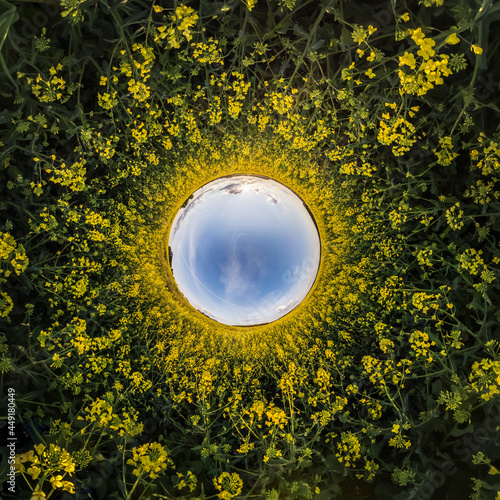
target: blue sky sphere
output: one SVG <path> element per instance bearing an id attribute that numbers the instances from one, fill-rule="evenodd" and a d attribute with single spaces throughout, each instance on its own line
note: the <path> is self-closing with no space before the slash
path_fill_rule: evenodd
<path id="1" fill-rule="evenodd" d="M 320 239 L 313 218 L 301 199 L 291 190 L 282 184 L 269 178 L 247 175 L 236 175 L 217 179 L 196 190 L 174 218 L 169 237 L 172 273 L 179 289 L 190 304 L 204 314 L 218 322 L 229 325 L 246 326 L 269 323 L 278 319 L 293 310 L 306 296 L 314 283 L 320 262 Z"/>

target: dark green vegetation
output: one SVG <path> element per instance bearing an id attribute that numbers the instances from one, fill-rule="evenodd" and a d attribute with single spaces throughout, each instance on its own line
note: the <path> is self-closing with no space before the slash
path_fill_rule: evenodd
<path id="1" fill-rule="evenodd" d="M 64 0 L 59 3 L 0 0 L 0 363 L 3 408 L 8 406 L 9 387 L 15 390 L 15 430 L 3 414 L 3 431 L 16 433 L 16 498 L 199 498 L 330 499 L 334 498 L 499 499 L 500 373 L 499 332 L 500 228 L 499 39 L 500 3 L 489 0 L 437 0 L 381 2 L 273 0 L 171 2 Z M 318 223 L 325 251 L 317 287 L 301 311 L 287 319 L 240 335 L 190 313 L 167 287 L 161 269 L 161 248 L 172 214 L 198 186 L 217 176 L 249 171 L 273 177 L 292 187 L 308 202 Z M 2 448 L 1 481 L 6 480 L 8 448 Z"/>

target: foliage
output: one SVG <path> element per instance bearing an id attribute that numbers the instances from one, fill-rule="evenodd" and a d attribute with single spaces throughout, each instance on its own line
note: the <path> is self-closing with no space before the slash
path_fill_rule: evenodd
<path id="1" fill-rule="evenodd" d="M 438 0 L 362 3 L 343 0 L 243 0 L 174 2 L 65 0 L 58 5 L 1 0 L 0 225 L 0 342 L 2 387 L 16 389 L 17 497 L 37 499 L 75 494 L 87 498 L 298 498 L 374 498 L 456 498 L 498 498 L 500 360 L 499 327 L 500 133 L 498 129 L 498 44 L 493 34 L 500 20 L 500 4 L 490 1 Z M 193 310 L 178 293 L 169 270 L 166 240 L 172 218 L 191 193 L 210 179 L 238 172 L 267 175 L 296 190 L 312 210 L 322 238 L 321 268 L 315 286 L 302 305 L 278 322 L 253 328 L 224 327 Z"/>

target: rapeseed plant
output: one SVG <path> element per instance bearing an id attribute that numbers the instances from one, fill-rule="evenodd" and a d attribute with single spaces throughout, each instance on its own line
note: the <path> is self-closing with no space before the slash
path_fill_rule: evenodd
<path id="1" fill-rule="evenodd" d="M 347 9 L 287 0 L 265 6 L 255 2 L 150 4 L 148 9 L 125 2 L 63 2 L 61 14 L 70 24 L 44 41 L 33 40 L 33 56 L 9 65 L 18 72 L 18 84 L 8 89 L 20 109 L 5 108 L 12 131 L 2 135 L 2 220 L 0 226 L 0 320 L 9 341 L 1 337 L 2 377 L 25 373 L 14 380 L 23 421 L 38 431 L 26 439 L 16 458 L 16 469 L 32 499 L 46 498 L 58 491 L 90 495 L 89 467 L 112 467 L 99 498 L 109 497 L 113 490 L 124 498 L 176 497 L 261 498 L 335 498 L 350 481 L 381 481 L 392 481 L 405 495 L 417 494 L 429 470 L 463 444 L 464 423 L 480 428 L 483 418 L 496 418 L 499 389 L 499 355 L 496 340 L 499 257 L 497 241 L 499 137 L 484 117 L 497 106 L 483 104 L 473 92 L 489 47 L 477 33 L 486 33 L 486 14 L 471 17 L 457 4 L 435 23 L 426 14 L 443 2 L 425 0 L 420 11 L 405 3 L 384 26 L 362 23 Z M 216 178 L 239 172 L 274 178 L 298 193 L 314 215 L 322 243 L 320 272 L 307 298 L 292 313 L 271 324 L 247 328 L 221 325 L 193 309 L 178 291 L 169 265 L 168 234 L 175 214 L 197 188 Z M 93 33 L 103 46 L 102 57 L 84 51 L 82 33 Z M 47 50 L 69 35 L 71 54 Z M 475 68 L 470 80 L 462 71 L 468 62 Z M 476 494 L 484 485 L 476 481 L 471 487 Z"/>

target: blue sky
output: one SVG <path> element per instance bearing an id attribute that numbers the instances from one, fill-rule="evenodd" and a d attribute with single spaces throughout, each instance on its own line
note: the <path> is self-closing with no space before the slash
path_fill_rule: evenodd
<path id="1" fill-rule="evenodd" d="M 302 301 L 313 284 L 319 266 L 320 242 L 315 224 L 300 198 L 282 184 L 270 179 L 244 175 L 220 178 L 200 188 L 174 218 L 168 244 L 173 252 L 172 265 L 174 278 L 181 292 L 194 307 L 221 323 L 236 325 L 247 325 L 271 322 L 288 313 Z"/>

